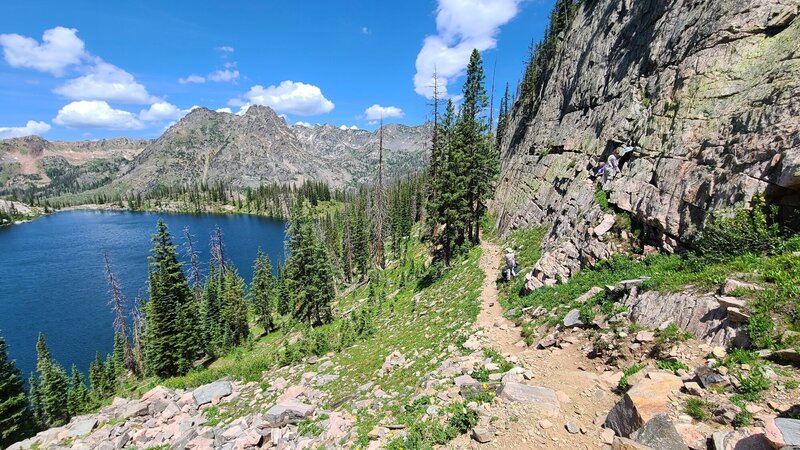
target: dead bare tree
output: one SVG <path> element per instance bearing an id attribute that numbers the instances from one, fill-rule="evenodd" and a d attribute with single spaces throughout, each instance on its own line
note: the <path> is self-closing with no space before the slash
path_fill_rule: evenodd
<path id="1" fill-rule="evenodd" d="M 224 247 L 222 239 L 222 233 L 219 227 L 215 226 L 214 230 L 211 235 L 211 252 L 212 264 L 220 269 L 220 273 L 225 273 L 225 266 Z"/>
<path id="2" fill-rule="evenodd" d="M 186 250 L 190 260 L 190 279 L 196 299 L 199 299 L 202 292 L 202 286 L 199 265 L 198 255 L 194 247 L 192 236 L 187 225 L 183 230 Z"/>
<path id="3" fill-rule="evenodd" d="M 111 296 L 110 304 L 111 303 L 115 315 L 114 324 L 115 333 L 119 338 L 123 345 L 124 362 L 126 369 L 135 373 L 136 367 L 131 346 L 129 332 L 125 316 L 124 305 L 124 300 L 119 283 L 115 275 L 109 258 L 107 252 L 104 252 L 104 259 L 105 273 Z"/>
<path id="4" fill-rule="evenodd" d="M 144 353 L 143 342 L 146 324 L 145 317 L 141 307 L 142 303 L 141 299 L 137 297 L 135 303 L 132 313 L 133 329 L 133 354 L 137 369 L 137 373 L 144 374 L 145 369 L 144 358 Z"/>
<path id="5" fill-rule="evenodd" d="M 345 278 L 348 283 L 352 283 L 353 267 L 353 250 L 351 226 L 349 214 L 345 213 L 343 216 L 344 238 L 345 268 Z"/>
<path id="6" fill-rule="evenodd" d="M 381 116 L 379 135 L 378 172 L 375 186 L 373 220 L 374 228 L 373 233 L 374 259 L 375 265 L 382 269 L 385 269 L 384 241 L 384 230 L 386 217 L 385 208 L 385 195 L 383 183 L 383 116 Z"/>
<path id="7" fill-rule="evenodd" d="M 492 76 L 492 81 L 489 108 L 490 106 L 489 117 L 489 123 L 488 134 L 491 135 L 493 127 L 493 108 L 494 104 L 495 84 L 495 80 L 497 60 L 495 59 Z"/>

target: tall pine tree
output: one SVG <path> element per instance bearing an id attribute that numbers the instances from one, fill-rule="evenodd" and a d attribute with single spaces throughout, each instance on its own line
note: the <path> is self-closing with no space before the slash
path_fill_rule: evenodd
<path id="1" fill-rule="evenodd" d="M 149 284 L 150 298 L 146 305 L 145 316 L 146 316 L 145 351 L 148 369 L 153 374 L 160 377 L 166 377 L 184 374 L 192 367 L 193 362 L 202 355 L 201 330 L 199 320 L 198 308 L 177 257 L 177 252 L 165 223 L 159 219 L 156 234 L 153 235 L 153 249 L 150 257 Z"/>
<path id="2" fill-rule="evenodd" d="M 313 223 L 304 210 L 303 202 L 299 201 L 295 206 L 290 222 L 289 231 L 289 243 L 290 255 L 286 263 L 285 283 L 287 291 L 291 297 L 294 317 L 313 326 L 324 324 L 332 320 L 331 303 L 335 296 L 335 291 L 332 267 L 324 245 L 317 236 Z"/>
<path id="3" fill-rule="evenodd" d="M 41 407 L 41 413 L 44 424 L 51 427 L 65 424 L 70 418 L 69 412 L 66 407 L 67 403 L 68 379 L 65 371 L 52 357 L 46 344 L 44 335 L 40 333 L 37 345 L 38 396 Z"/>
<path id="4" fill-rule="evenodd" d="M 29 436 L 34 426 L 33 417 L 28 405 L 28 400 L 23 389 L 23 382 L 20 376 L 20 371 L 15 367 L 14 362 L 8 358 L 7 345 L 4 339 L 0 336 L 0 448 L 4 448 Z"/>
<path id="5" fill-rule="evenodd" d="M 257 322 L 262 326 L 267 333 L 271 332 L 275 327 L 275 318 L 276 300 L 275 285 L 272 272 L 272 268 L 269 257 L 259 248 L 253 269 L 253 277 L 250 290 L 250 302 L 253 308 Z"/>

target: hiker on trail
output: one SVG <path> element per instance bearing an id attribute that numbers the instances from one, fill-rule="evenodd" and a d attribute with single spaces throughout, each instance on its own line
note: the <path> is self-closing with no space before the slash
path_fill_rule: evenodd
<path id="1" fill-rule="evenodd" d="M 504 276 L 506 281 L 510 281 L 512 277 L 516 275 L 516 258 L 513 249 L 509 247 L 510 248 L 506 248 Z"/>
<path id="2" fill-rule="evenodd" d="M 616 174 L 619 170 L 619 165 L 620 149 L 618 148 L 613 151 L 613 152 L 608 158 L 605 165 L 603 167 L 603 189 L 607 189 L 607 186 L 609 182 Z"/>

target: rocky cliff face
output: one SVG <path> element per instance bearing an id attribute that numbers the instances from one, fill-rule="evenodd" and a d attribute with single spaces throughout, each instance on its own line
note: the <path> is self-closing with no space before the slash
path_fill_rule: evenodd
<path id="1" fill-rule="evenodd" d="M 274 182 L 296 184 L 308 180 L 324 181 L 336 187 L 372 181 L 377 165 L 378 133 L 361 130 L 344 130 L 327 125 L 314 127 L 290 126 L 269 107 L 253 106 L 243 115 L 216 112 L 203 108 L 195 109 L 144 150 L 131 165 L 131 170 L 121 177 L 118 184 L 128 190 L 136 192 L 147 191 L 158 185 L 190 182 L 226 182 L 238 187 L 251 186 Z M 409 127 L 398 125 L 389 125 L 384 128 L 384 146 L 388 173 L 406 173 L 420 167 L 427 152 L 429 126 Z"/>
<path id="2" fill-rule="evenodd" d="M 515 110 L 505 140 L 496 207 L 501 231 L 547 223 L 553 225 L 544 257 L 562 261 L 572 260 L 565 272 L 613 253 L 613 245 L 600 242 L 593 229 L 604 219 L 595 197 L 596 185 L 590 176 L 620 143 L 632 142 L 638 148 L 607 187 L 608 202 L 645 226 L 649 240 L 668 249 L 690 240 L 709 212 L 747 201 L 759 191 L 771 200 L 797 209 L 800 197 L 800 0 L 728 0 L 724 1 L 656 0 L 592 0 L 583 2 L 570 28 L 562 36 L 554 60 L 538 93 L 539 105 L 531 111 Z"/>

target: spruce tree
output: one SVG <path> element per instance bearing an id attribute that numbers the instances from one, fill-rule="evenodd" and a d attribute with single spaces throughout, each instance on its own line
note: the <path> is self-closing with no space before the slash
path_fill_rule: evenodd
<path id="1" fill-rule="evenodd" d="M 331 303 L 335 296 L 333 273 L 330 261 L 323 243 L 317 237 L 312 221 L 305 213 L 301 200 L 295 207 L 290 221 L 289 232 L 289 243 L 290 255 L 286 263 L 286 288 L 292 300 L 293 314 L 296 319 L 308 323 L 313 326 L 324 324 L 332 320 Z"/>
<path id="2" fill-rule="evenodd" d="M 20 372 L 9 358 L 7 351 L 7 345 L 4 339 L 0 336 L 0 448 L 5 448 L 18 441 L 25 439 L 33 429 L 34 423 L 33 418 L 23 386 L 23 382 L 20 376 Z"/>
<path id="3" fill-rule="evenodd" d="M 39 385 L 38 381 L 33 373 L 30 373 L 28 380 L 29 391 L 28 398 L 35 428 L 41 428 L 44 423 L 41 406 L 41 397 L 39 391 Z"/>
<path id="4" fill-rule="evenodd" d="M 167 377 L 185 374 L 202 354 L 202 336 L 197 305 L 189 287 L 180 263 L 177 258 L 177 252 L 165 223 L 159 219 L 156 232 L 153 236 L 153 247 L 150 259 L 149 282 L 149 291 L 150 297 L 147 303 L 145 314 L 147 326 L 145 336 L 145 351 L 148 369 L 153 374 L 160 377 Z"/>
<path id="5" fill-rule="evenodd" d="M 83 375 L 80 372 L 75 365 L 72 365 L 69 387 L 67 394 L 67 408 L 71 416 L 75 416 L 81 414 L 88 407 L 88 392 Z"/>
<path id="6" fill-rule="evenodd" d="M 37 345 L 37 369 L 39 377 L 38 393 L 42 416 L 44 424 L 48 426 L 59 426 L 66 423 L 69 419 L 69 413 L 66 407 L 67 401 L 68 379 L 64 370 L 52 357 L 46 344 L 44 335 L 40 333 Z"/>
<path id="7" fill-rule="evenodd" d="M 453 100 L 448 100 L 442 120 L 440 130 L 441 138 L 444 142 L 444 155 L 438 179 L 431 181 L 436 183 L 438 194 L 429 206 L 429 219 L 433 233 L 434 256 L 449 265 L 455 251 L 465 241 L 465 224 L 469 211 L 467 199 L 467 170 L 465 154 L 456 133 L 457 120 Z"/>
<path id="8" fill-rule="evenodd" d="M 225 326 L 226 346 L 235 346 L 247 340 L 249 336 L 249 328 L 247 318 L 247 306 L 244 300 L 245 291 L 245 283 L 242 277 L 238 273 L 234 266 L 230 263 L 225 270 L 225 274 L 223 282 L 222 309 L 222 315 Z"/>
<path id="9" fill-rule="evenodd" d="M 469 204 L 469 212 L 471 217 L 467 217 L 467 235 L 474 245 L 479 242 L 479 233 L 480 221 L 486 210 L 486 201 L 491 195 L 491 185 L 494 179 L 499 163 L 494 146 L 489 144 L 486 137 L 487 125 L 483 112 L 487 105 L 486 91 L 484 85 L 484 72 L 480 53 L 473 49 L 467 69 L 466 79 L 463 91 L 463 100 L 456 132 L 459 145 L 463 147 L 466 159 L 467 175 L 467 200 Z"/>
<path id="10" fill-rule="evenodd" d="M 89 379 L 91 388 L 91 392 L 97 401 L 110 395 L 106 375 L 106 366 L 104 362 L 101 358 L 99 352 L 96 352 L 96 356 L 94 361 L 90 363 L 89 370 Z"/>
<path id="11" fill-rule="evenodd" d="M 253 308 L 257 322 L 263 327 L 266 333 L 271 332 L 275 327 L 275 297 L 274 282 L 270 260 L 259 247 L 253 270 L 253 279 L 251 283 L 250 294 L 250 302 Z"/>

